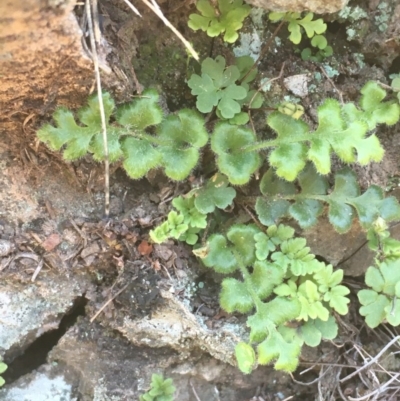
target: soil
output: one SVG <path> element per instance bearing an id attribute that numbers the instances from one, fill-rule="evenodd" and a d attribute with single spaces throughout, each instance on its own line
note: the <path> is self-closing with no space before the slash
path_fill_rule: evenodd
<path id="1" fill-rule="evenodd" d="M 171 199 L 190 190 L 189 182 L 171 182 L 157 170 L 138 182 L 129 179 L 119 164 L 111 167 L 111 217 L 104 218 L 104 168 L 88 156 L 70 164 L 36 140 L 36 130 L 51 119 L 52 113 L 60 104 L 74 109 L 83 104 L 94 85 L 90 59 L 82 56 L 82 49 L 75 42 L 70 51 L 62 50 L 46 64 L 44 56 L 27 59 L 32 69 L 41 71 L 33 84 L 20 77 L 27 73 L 11 65 L 2 71 L 8 82 L 2 89 L 0 152 L 0 261 L 1 292 L 33 290 L 23 302 L 39 294 L 48 307 L 31 312 L 46 315 L 14 341 L 0 343 L 0 352 L 9 368 L 3 376 L 7 383 L 2 391 L 7 391 L 35 373 L 50 376 L 63 375 L 71 386 L 71 400 L 135 400 L 148 389 L 152 372 L 159 372 L 174 379 L 177 401 L 259 401 L 355 399 L 377 387 L 372 376 L 358 376 L 341 384 L 337 381 L 355 370 L 349 366 L 362 365 L 364 356 L 377 354 L 397 332 L 395 328 L 367 329 L 358 313 L 356 292 L 363 284 L 363 275 L 373 258 L 365 248 L 365 233 L 355 224 L 347 235 L 338 236 L 324 218 L 315 228 L 303 233 L 316 256 L 345 270 L 346 283 L 352 290 L 352 307 L 348 316 L 339 318 L 340 334 L 335 343 L 325 342 L 318 348 L 304 348 L 299 370 L 292 376 L 262 366 L 247 377 L 238 371 L 232 351 L 234 345 L 246 331 L 243 317 L 224 313 L 219 306 L 218 297 L 221 278 L 203 267 L 186 244 L 171 241 L 161 245 L 150 244 L 148 232 L 168 215 Z M 324 98 L 342 96 L 345 101 L 355 101 L 364 82 L 373 79 L 389 85 L 389 74 L 400 72 L 399 29 L 400 1 L 392 0 L 386 10 L 373 2 L 349 2 L 351 7 L 361 6 L 369 16 L 360 20 L 340 19 L 336 13 L 326 17 L 328 25 L 327 39 L 334 49 L 334 56 L 322 64 L 301 60 L 284 27 L 259 63 L 259 77 L 278 77 L 284 63 L 282 79 L 276 80 L 265 94 L 267 106 L 294 96 L 284 85 L 283 78 L 304 74 L 309 75 L 308 94 L 299 100 L 306 110 L 305 119 L 315 123 L 316 108 Z M 136 4 L 143 18 L 138 17 L 120 0 L 102 0 L 99 5 L 106 52 L 104 63 L 111 67 L 109 72 L 102 71 L 104 87 L 111 92 L 118 103 L 126 102 L 148 87 L 155 87 L 162 93 L 164 110 L 173 112 L 183 107 L 194 107 L 194 100 L 185 81 L 199 67 L 187 54 L 181 43 L 143 3 Z M 384 161 L 364 167 L 354 166 L 363 188 L 375 183 L 400 199 L 397 187 L 399 183 L 400 123 L 389 128 L 379 127 L 377 132 L 386 152 Z M 163 0 L 159 3 L 165 15 L 194 46 L 202 58 L 222 54 L 231 61 L 234 47 L 187 28 L 188 15 L 194 10 L 192 2 Z M 262 29 L 255 15 L 245 26 L 242 32 L 259 35 L 265 44 L 276 27 L 262 15 Z M 381 363 L 386 370 L 397 371 L 399 359 L 387 352 Z M 253 125 L 265 136 L 265 110 L 253 115 Z M 208 167 L 206 153 L 201 164 L 193 173 L 192 181 L 201 177 Z M 388 14 L 386 30 L 381 30 L 378 18 Z M 82 15 L 82 7 L 76 6 L 73 12 L 79 22 Z M 348 28 L 357 31 L 352 40 L 348 41 Z M 393 226 L 393 236 L 400 238 L 399 226 Z M 237 207 L 232 212 L 242 217 L 246 214 Z M 72 38 L 70 30 L 64 28 L 65 37 Z M 246 194 L 252 186 L 237 189 Z M 57 32 L 57 20 L 50 29 Z M 79 29 L 75 20 L 74 36 Z M 381 400 L 393 394 L 386 392 Z"/>

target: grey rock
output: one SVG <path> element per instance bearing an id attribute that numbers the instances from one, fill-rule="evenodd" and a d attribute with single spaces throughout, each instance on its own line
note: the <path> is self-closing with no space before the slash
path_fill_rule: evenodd
<path id="1" fill-rule="evenodd" d="M 0 283 L 0 314 L 1 318 L 0 333 L 0 355 L 6 351 L 9 358 L 13 358 L 13 352 L 19 353 L 38 337 L 47 331 L 52 330 L 57 328 L 62 317 L 71 307 L 75 298 L 82 295 L 87 287 L 83 277 L 73 279 L 69 279 L 61 275 L 53 277 L 44 277 L 36 282 L 28 285 L 20 285 L 16 283 L 10 284 L 6 282 Z"/>
<path id="2" fill-rule="evenodd" d="M 44 372 L 35 372 L 35 373 L 25 376 L 16 382 L 8 388 L 2 389 L 0 391 L 0 400 L 9 401 L 77 401 L 77 397 L 74 397 L 72 393 L 74 388 L 67 382 L 63 376 L 59 375 L 52 377 L 52 375 Z"/>

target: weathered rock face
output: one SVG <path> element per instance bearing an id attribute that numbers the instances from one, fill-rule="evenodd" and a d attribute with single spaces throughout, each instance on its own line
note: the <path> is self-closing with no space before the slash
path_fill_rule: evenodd
<path id="1" fill-rule="evenodd" d="M 336 12 L 343 8 L 348 4 L 348 0 L 329 0 L 327 1 L 321 0 L 254 0 L 246 0 L 246 2 L 254 6 L 266 9 L 272 11 L 294 11 L 298 12 L 307 11 L 311 11 L 319 14 L 332 13 Z"/>

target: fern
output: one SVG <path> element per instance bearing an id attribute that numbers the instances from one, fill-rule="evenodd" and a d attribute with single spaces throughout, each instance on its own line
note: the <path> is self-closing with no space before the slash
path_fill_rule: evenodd
<path id="1" fill-rule="evenodd" d="M 364 317 L 368 327 L 375 328 L 381 323 L 386 322 L 397 327 L 400 323 L 400 241 L 391 238 L 386 221 L 382 218 L 378 218 L 371 227 L 368 233 L 368 244 L 370 249 L 376 252 L 375 266 L 368 267 L 365 277 L 365 283 L 371 289 L 363 289 L 358 292 L 358 297 L 361 304 L 360 313 Z"/>
<path id="2" fill-rule="evenodd" d="M 248 114 L 241 111 L 243 105 L 248 104 L 252 99 L 251 108 L 260 108 L 263 100 L 260 94 L 255 95 L 255 91 L 249 91 L 249 84 L 255 77 L 257 70 L 252 70 L 251 74 L 249 72 L 253 65 L 253 60 L 248 56 L 244 56 L 236 59 L 236 65 L 226 67 L 226 60 L 221 56 L 217 56 L 215 60 L 207 58 L 202 62 L 201 71 L 201 76 L 193 74 L 187 83 L 192 90 L 191 93 L 197 97 L 196 106 L 201 113 L 208 113 L 212 111 L 213 107 L 217 107 L 217 115 L 222 119 L 228 119 L 231 123 L 238 124 L 244 124 L 248 122 Z"/>
<path id="3" fill-rule="evenodd" d="M 139 398 L 140 401 L 174 401 L 174 395 L 176 388 L 174 387 L 172 379 L 165 379 L 164 381 L 163 375 L 153 374 L 152 377 L 150 390 Z"/>
<path id="4" fill-rule="evenodd" d="M 237 32 L 243 25 L 244 20 L 249 14 L 252 8 L 248 5 L 244 5 L 242 0 L 218 0 L 218 10 L 214 8 L 210 0 L 198 0 L 196 3 L 196 8 L 201 14 L 190 14 L 188 24 L 190 28 L 196 31 L 200 29 L 205 32 L 212 38 L 224 33 L 223 40 L 229 43 L 233 43 L 237 40 L 239 36 Z"/>
<path id="5" fill-rule="evenodd" d="M 298 181 L 300 190 L 292 183 L 283 180 L 276 176 L 271 169 L 266 172 L 260 181 L 260 190 L 263 195 L 257 198 L 255 207 L 260 221 L 266 225 L 275 224 L 282 218 L 288 216 L 294 218 L 303 229 L 316 224 L 318 217 L 322 214 L 324 203 L 329 205 L 328 218 L 337 232 L 344 233 L 350 229 L 353 219 L 357 215 L 362 226 L 366 229 L 370 228 L 376 219 L 380 217 L 388 221 L 400 219 L 400 206 L 394 197 L 385 198 L 383 190 L 377 186 L 370 186 L 362 195 L 358 184 L 355 173 L 347 167 L 335 173 L 335 183 L 333 191 L 329 191 L 328 180 L 317 173 L 314 167 L 310 163 L 299 176 Z"/>
<path id="6" fill-rule="evenodd" d="M 240 272 L 242 280 L 230 277 L 223 280 L 220 301 L 221 307 L 229 313 L 236 312 L 250 314 L 246 322 L 250 329 L 249 343 L 239 343 L 235 351 L 239 367 L 245 373 L 250 373 L 257 363 L 266 364 L 275 360 L 275 369 L 294 371 L 297 365 L 303 343 L 316 347 L 323 338 L 333 339 L 337 333 L 337 326 L 332 315 L 332 311 L 346 315 L 349 290 L 340 284 L 343 277 L 343 271 L 339 270 L 334 272 L 332 267 L 316 260 L 303 238 L 293 238 L 294 230 L 286 226 L 270 226 L 265 233 L 254 225 L 233 225 L 227 232 L 226 236 L 219 234 L 212 235 L 208 240 L 206 248 L 201 257 L 204 264 L 219 273 L 226 274 Z M 286 326 L 293 320 L 297 320 L 301 326 L 298 330 Z M 257 343 L 257 357 L 251 344 Z"/>
<path id="7" fill-rule="evenodd" d="M 181 196 L 173 199 L 172 204 L 177 211 L 174 210 L 169 213 L 167 220 L 150 232 L 150 237 L 154 243 L 160 243 L 165 242 L 168 238 L 173 238 L 187 243 L 193 245 L 197 243 L 199 234 L 207 225 L 207 214 L 214 212 L 216 208 L 224 209 L 231 205 L 236 195 L 236 191 L 232 188 L 228 186 L 228 179 L 220 173 L 216 173 L 204 186 L 193 190 L 184 197 Z"/>
<path id="8" fill-rule="evenodd" d="M 325 32 L 327 28 L 327 26 L 322 19 L 313 20 L 314 14 L 309 11 L 302 19 L 300 13 L 294 12 L 271 12 L 269 15 L 269 19 L 274 22 L 282 20 L 288 22 L 288 29 L 290 33 L 289 40 L 295 44 L 299 44 L 302 38 L 302 31 L 304 30 L 309 38 L 313 38 L 315 34 L 319 35 Z"/>
<path id="9" fill-rule="evenodd" d="M 154 90 L 143 91 L 143 97 L 117 110 L 113 101 L 108 93 L 103 94 L 107 124 L 109 155 L 110 161 L 116 161 L 122 159 L 123 165 L 129 176 L 135 179 L 142 178 L 151 168 L 162 167 L 169 178 L 176 180 L 181 180 L 187 177 L 198 162 L 200 154 L 199 150 L 208 142 L 208 134 L 204 126 L 204 119 L 193 110 L 185 109 L 178 111 L 176 115 L 170 115 L 164 118 L 162 110 L 158 103 L 160 95 Z M 75 160 L 91 152 L 96 160 L 104 160 L 102 141 L 100 113 L 98 107 L 98 100 L 96 96 L 89 99 L 88 106 L 78 111 L 78 125 L 72 112 L 64 109 L 57 110 L 53 116 L 57 126 L 46 124 L 37 132 L 38 138 L 44 142 L 53 150 L 59 150 L 65 146 L 63 157 L 67 160 Z M 111 123 L 110 118 L 115 110 L 116 123 Z M 156 134 L 151 134 L 148 129 L 156 126 Z"/>
<path id="10" fill-rule="evenodd" d="M 258 154 L 261 150 L 273 148 L 268 157 L 270 165 L 276 169 L 276 175 L 292 182 L 304 168 L 309 160 L 313 163 L 318 173 L 327 175 L 331 169 L 331 153 L 335 153 L 343 162 L 350 163 L 357 162 L 361 165 L 365 165 L 372 161 L 378 161 L 382 160 L 384 152 L 375 134 L 367 136 L 368 132 L 372 130 L 380 123 L 391 125 L 397 122 L 400 116 L 400 108 L 398 104 L 390 101 L 383 102 L 386 93 L 376 82 L 369 82 L 363 87 L 359 109 L 352 102 L 341 106 L 336 100 L 328 99 L 318 108 L 318 128 L 313 133 L 306 123 L 279 112 L 272 112 L 267 119 L 267 125 L 276 132 L 278 138 L 253 144 L 256 140 L 255 134 L 247 128 L 242 127 L 238 128 L 232 127 L 225 123 L 218 124 L 214 130 L 211 140 L 211 146 L 217 157 L 217 164 L 220 171 L 227 175 L 230 182 L 234 184 L 246 184 L 259 166 L 260 160 Z"/>

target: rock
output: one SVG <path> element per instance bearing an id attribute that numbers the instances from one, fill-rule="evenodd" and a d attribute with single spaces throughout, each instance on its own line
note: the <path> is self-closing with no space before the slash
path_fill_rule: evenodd
<path id="1" fill-rule="evenodd" d="M 235 367 L 226 364 L 196 350 L 184 355 L 166 347 L 159 348 L 137 347 L 121 336 L 115 331 L 106 329 L 96 322 L 90 323 L 88 319 L 81 319 L 76 326 L 72 327 L 60 340 L 50 353 L 48 362 L 63 367 L 65 372 L 69 372 L 68 379 L 78 391 L 80 401 L 99 401 L 110 400 L 117 401 L 136 400 L 148 390 L 152 373 L 162 373 L 165 378 L 172 378 L 176 389 L 173 401 L 193 401 L 197 399 L 194 395 L 195 390 L 202 401 L 239 401 L 250 399 L 254 394 L 254 389 L 267 379 L 271 383 L 276 383 L 274 389 L 285 392 L 291 380 L 290 376 L 274 371 L 272 367 L 261 367 L 250 375 L 244 375 Z"/>
<path id="2" fill-rule="evenodd" d="M 11 401 L 78 401 L 77 397 L 73 395 L 73 386 L 67 382 L 65 378 L 61 375 L 54 376 L 50 373 L 52 368 L 48 366 L 47 369 L 41 369 L 45 372 L 37 372 L 25 376 L 14 383 L 10 386 L 4 389 L 0 389 L 0 400 Z"/>
<path id="3" fill-rule="evenodd" d="M 161 290 L 161 294 L 164 299 L 164 303 L 152 313 L 151 318 L 147 317 L 137 320 L 133 320 L 128 317 L 125 318 L 122 325 L 112 325 L 114 329 L 118 330 L 130 341 L 135 345 L 152 347 L 156 348 L 169 347 L 179 352 L 183 355 L 189 355 L 193 349 L 200 349 L 208 353 L 217 359 L 230 364 L 236 367 L 236 361 L 234 353 L 234 348 L 237 343 L 242 340 L 243 330 L 243 325 L 236 325 L 228 324 L 218 330 L 210 330 L 193 315 L 189 310 L 186 305 L 169 292 Z"/>
<path id="4" fill-rule="evenodd" d="M 306 11 L 310 11 L 314 12 L 318 14 L 333 13 L 338 11 L 346 6 L 349 0 L 330 0 L 326 1 L 322 0 L 304 0 L 306 1 L 298 0 L 246 0 L 246 2 L 254 6 L 266 9 L 272 11 L 295 11 L 299 12 Z"/>
<path id="5" fill-rule="evenodd" d="M 7 351 L 7 358 L 12 360 L 15 355 L 22 353 L 25 348 L 37 338 L 47 331 L 57 329 L 63 314 L 69 311 L 75 299 L 83 294 L 88 286 L 84 277 L 77 277 L 73 279 L 69 279 L 62 275 L 54 276 L 39 277 L 37 282 L 27 285 L 19 285 L 15 282 L 11 284 L 0 282 L 0 314 L 1 318 L 0 333 L 0 355 Z"/>

